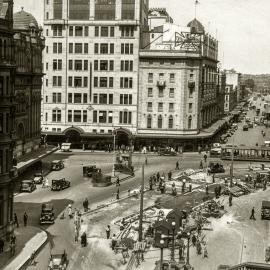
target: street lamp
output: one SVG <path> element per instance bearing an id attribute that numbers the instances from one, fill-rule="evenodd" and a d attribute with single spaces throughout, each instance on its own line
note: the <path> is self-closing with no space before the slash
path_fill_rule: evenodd
<path id="1" fill-rule="evenodd" d="M 162 238 L 160 241 L 160 248 L 161 252 L 160 257 L 160 270 L 163 270 L 163 250 L 165 242 Z"/>
<path id="2" fill-rule="evenodd" d="M 175 232 L 176 224 L 174 220 L 171 224 L 172 226 L 172 248 L 171 257 L 171 261 L 175 261 L 174 253 L 175 247 L 175 234 L 174 236 Z"/>
<path id="3" fill-rule="evenodd" d="M 190 232 L 188 232 L 187 235 L 187 242 L 188 240 L 187 247 L 187 252 L 186 265 L 189 266 L 189 251 L 190 245 L 189 247 L 190 243 Z"/>

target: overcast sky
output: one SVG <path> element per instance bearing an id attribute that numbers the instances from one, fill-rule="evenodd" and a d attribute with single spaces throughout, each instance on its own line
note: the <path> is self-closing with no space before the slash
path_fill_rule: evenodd
<path id="1" fill-rule="evenodd" d="M 255 74 L 270 73 L 270 19 L 269 15 L 270 7 L 270 0 L 199 0 L 200 3 L 197 9 L 197 18 L 202 22 L 205 27 L 213 36 L 217 36 L 219 43 L 219 58 L 223 68 L 233 68 L 242 73 L 251 73 Z M 150 7 L 162 7 L 166 8 L 176 24 L 185 25 L 195 16 L 194 7 L 194 0 L 150 0 Z M 43 16 L 42 6 L 44 0 L 14 0 L 14 12 L 19 11 L 22 5 L 25 11 L 29 11 L 36 17 L 40 24 L 42 24 Z"/>

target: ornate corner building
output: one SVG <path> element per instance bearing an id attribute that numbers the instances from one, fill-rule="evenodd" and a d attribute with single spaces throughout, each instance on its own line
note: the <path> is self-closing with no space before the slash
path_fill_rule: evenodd
<path id="1" fill-rule="evenodd" d="M 42 68 L 42 51 L 45 46 L 45 39 L 42 35 L 42 28 L 39 27 L 37 21 L 31 14 L 26 12 L 22 8 L 22 10 L 14 14 L 13 18 L 14 44 L 16 67 L 15 89 L 16 109 L 15 129 L 16 131 L 16 148 L 13 155 L 17 158 L 38 148 L 40 143 L 41 129 L 41 95 L 43 71 Z"/>
<path id="2" fill-rule="evenodd" d="M 15 116 L 14 97 L 15 62 L 14 53 L 13 30 L 13 0 L 0 0 L 0 237 L 6 237 L 11 231 L 10 225 L 13 218 L 13 184 L 11 176 L 14 143 L 13 139 L 14 123 Z"/>

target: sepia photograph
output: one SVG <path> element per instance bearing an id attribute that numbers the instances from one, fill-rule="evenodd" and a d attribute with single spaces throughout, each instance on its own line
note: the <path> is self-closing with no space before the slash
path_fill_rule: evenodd
<path id="1" fill-rule="evenodd" d="M 270 0 L 40 0 L 0 0 L 0 270 L 270 270 L 270 30 Z"/>

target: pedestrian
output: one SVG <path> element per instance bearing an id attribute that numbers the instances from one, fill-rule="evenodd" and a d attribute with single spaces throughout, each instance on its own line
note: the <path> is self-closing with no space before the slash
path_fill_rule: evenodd
<path id="1" fill-rule="evenodd" d="M 206 164 L 207 161 L 207 154 L 204 154 L 204 160 Z"/>
<path id="2" fill-rule="evenodd" d="M 152 190 L 153 188 L 153 184 L 152 177 L 150 177 L 149 182 L 149 189 Z"/>
<path id="3" fill-rule="evenodd" d="M 197 241 L 196 245 L 197 255 L 200 255 L 201 253 L 201 248 L 202 250 L 201 245 L 200 241 Z"/>
<path id="4" fill-rule="evenodd" d="M 120 231 L 123 231 L 125 227 L 125 222 L 124 218 L 123 218 L 120 223 Z"/>
<path id="5" fill-rule="evenodd" d="M 212 174 L 212 183 L 215 183 L 215 174 Z"/>
<path id="6" fill-rule="evenodd" d="M 116 194 L 116 200 L 119 200 L 120 198 L 119 194 L 120 192 L 119 188 L 118 187 Z"/>
<path id="7" fill-rule="evenodd" d="M 218 188 L 218 197 L 222 196 L 221 195 L 221 192 L 222 188 L 220 184 L 219 183 L 217 190 Z"/>
<path id="8" fill-rule="evenodd" d="M 1 237 L 0 240 L 0 254 L 4 252 L 4 241 Z"/>
<path id="9" fill-rule="evenodd" d="M 17 229 L 19 226 L 18 218 L 16 213 L 14 213 L 14 224 L 16 224 Z"/>
<path id="10" fill-rule="evenodd" d="M 111 229 L 109 224 L 106 229 L 106 236 L 108 240 L 110 237 L 110 235 Z"/>
<path id="11" fill-rule="evenodd" d="M 199 169 L 203 169 L 203 164 L 202 159 L 200 162 Z"/>
<path id="12" fill-rule="evenodd" d="M 114 250 L 117 243 L 117 239 L 115 234 L 113 234 L 112 239 L 111 245 L 112 249 L 113 250 Z"/>
<path id="13" fill-rule="evenodd" d="M 169 170 L 168 177 L 169 182 L 170 181 L 172 176 L 172 172 L 170 171 Z"/>
<path id="14" fill-rule="evenodd" d="M 207 183 L 205 188 L 206 192 L 206 195 L 209 195 L 209 188 Z"/>
<path id="15" fill-rule="evenodd" d="M 72 207 L 70 203 L 68 206 L 68 213 L 70 220 L 72 217 Z"/>
<path id="16" fill-rule="evenodd" d="M 27 226 L 28 218 L 28 216 L 26 212 L 25 211 L 23 216 L 24 226 Z"/>
<path id="17" fill-rule="evenodd" d="M 177 160 L 176 165 L 176 170 L 179 170 L 179 162 Z"/>
<path id="18" fill-rule="evenodd" d="M 145 158 L 145 165 L 149 164 L 148 163 L 148 160 L 146 156 Z"/>
<path id="19" fill-rule="evenodd" d="M 85 199 L 85 212 L 88 211 L 89 203 L 88 199 L 86 197 Z"/>
<path id="20" fill-rule="evenodd" d="M 158 171 L 156 176 L 157 178 L 157 182 L 159 182 L 160 178 L 160 173 Z"/>
<path id="21" fill-rule="evenodd" d="M 86 232 L 83 232 L 82 236 L 81 234 L 81 245 L 82 247 L 86 247 L 87 245 L 87 237 Z"/>
<path id="22" fill-rule="evenodd" d="M 190 182 L 189 187 L 189 192 L 192 192 L 192 184 Z"/>
<path id="23" fill-rule="evenodd" d="M 206 243 L 203 247 L 203 258 L 208 258 L 208 252 L 206 247 Z"/>
<path id="24" fill-rule="evenodd" d="M 195 235 L 194 233 L 192 236 L 192 243 L 194 247 L 195 247 L 197 240 L 196 236 Z"/>
<path id="25" fill-rule="evenodd" d="M 182 193 L 186 192 L 185 191 L 185 187 L 186 183 L 185 185 L 185 180 L 183 180 L 182 185 Z"/>
<path id="26" fill-rule="evenodd" d="M 120 187 L 118 186 L 120 186 L 120 181 L 119 177 L 117 177 L 116 182 L 116 186 Z"/>
<path id="27" fill-rule="evenodd" d="M 232 204 L 232 199 L 233 197 L 231 192 L 229 195 L 229 205 L 231 208 Z"/>
<path id="28" fill-rule="evenodd" d="M 14 233 L 11 237 L 10 242 L 10 248 L 11 256 L 14 256 L 15 254 L 16 239 L 16 235 L 15 237 Z"/>
<path id="29" fill-rule="evenodd" d="M 254 206 L 251 211 L 251 214 L 250 219 L 256 220 L 255 215 L 255 211 Z"/>
<path id="30" fill-rule="evenodd" d="M 76 225 L 75 227 L 75 243 L 79 242 L 78 241 L 79 235 L 79 231 Z"/>

